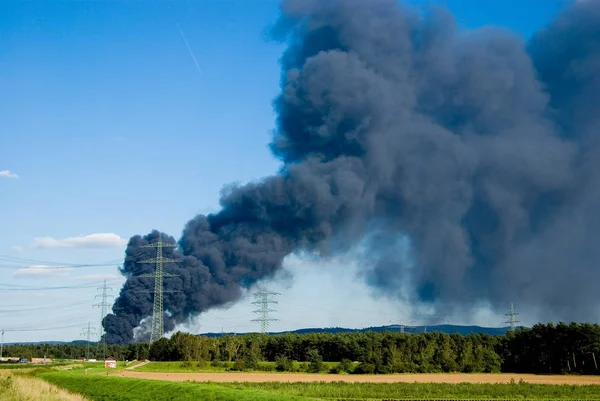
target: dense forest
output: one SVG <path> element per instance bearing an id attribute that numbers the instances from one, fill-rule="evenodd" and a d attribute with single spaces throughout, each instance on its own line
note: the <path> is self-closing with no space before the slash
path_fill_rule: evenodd
<path id="1" fill-rule="evenodd" d="M 315 372 L 325 368 L 321 361 L 340 362 L 337 372 L 349 369 L 351 361 L 361 362 L 353 373 L 432 372 L 484 372 L 600 374 L 598 367 L 600 356 L 600 324 L 564 324 L 538 324 L 532 327 L 512 330 L 501 336 L 494 336 L 486 334 L 446 334 L 437 332 L 417 334 L 385 332 L 322 333 L 265 335 L 261 334 L 230 335 L 214 338 L 193 335 L 180 332 L 153 343 L 149 348 L 147 344 L 133 344 L 122 346 L 106 345 L 93 345 L 89 347 L 90 358 L 102 358 L 103 354 L 114 356 L 120 360 L 149 359 L 155 361 L 181 361 L 185 363 L 206 363 L 235 362 L 234 366 L 240 369 L 257 369 L 261 361 L 275 362 L 276 370 L 291 370 L 294 361 L 302 362 Z M 86 345 L 64 344 L 56 345 L 42 344 L 38 345 L 14 345 L 5 347 L 4 355 L 29 358 L 46 356 L 55 359 L 71 359 L 84 357 L 88 351 Z"/>

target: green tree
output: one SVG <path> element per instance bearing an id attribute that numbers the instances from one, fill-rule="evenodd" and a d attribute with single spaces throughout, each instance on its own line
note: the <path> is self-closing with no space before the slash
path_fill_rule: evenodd
<path id="1" fill-rule="evenodd" d="M 318 351 L 315 349 L 310 349 L 307 354 L 309 363 L 308 368 L 308 372 L 311 373 L 316 373 L 321 372 L 325 370 L 325 366 L 322 358 Z"/>
<path id="2" fill-rule="evenodd" d="M 168 339 L 164 337 L 152 343 L 150 347 L 149 354 L 149 359 L 153 361 L 167 361 L 178 360 L 178 353 L 174 350 L 173 343 Z"/>

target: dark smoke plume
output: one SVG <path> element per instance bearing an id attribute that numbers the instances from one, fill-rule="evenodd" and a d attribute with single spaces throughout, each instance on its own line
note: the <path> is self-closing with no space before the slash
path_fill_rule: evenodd
<path id="1" fill-rule="evenodd" d="M 271 151 L 284 162 L 279 174 L 249 185 L 228 187 L 221 196 L 221 212 L 194 218 L 186 226 L 177 251 L 167 255 L 180 260 L 166 269 L 180 277 L 166 279 L 165 290 L 182 291 L 165 295 L 167 329 L 207 309 L 240 298 L 242 290 L 280 270 L 284 256 L 304 250 L 329 254 L 350 250 L 360 242 L 367 245 L 364 262 L 369 283 L 390 296 L 404 297 L 416 305 L 426 303 L 447 314 L 458 308 L 466 312 L 479 301 L 497 305 L 512 301 L 537 306 L 536 318 L 576 320 L 597 318 L 600 251 L 600 147 L 598 143 L 600 120 L 600 1 L 579 2 L 569 7 L 527 43 L 511 32 L 488 27 L 468 32 L 459 31 L 450 13 L 435 7 L 423 15 L 392 0 L 348 1 L 290 0 L 282 3 L 282 16 L 272 31 L 275 38 L 290 44 L 282 59 L 281 93 L 274 103 L 278 118 Z M 156 240 L 157 233 L 131 239 L 123 272 L 129 277 L 105 324 L 108 342 L 127 342 L 133 339 L 133 329 L 152 312 L 152 295 L 134 290 L 152 290 L 152 280 L 137 277 L 138 272 L 152 273 L 154 266 L 135 263 L 153 253 L 139 246 Z M 409 264 L 397 256 L 397 239 L 409 237 L 411 259 Z M 411 290 L 400 294 L 400 285 Z"/>

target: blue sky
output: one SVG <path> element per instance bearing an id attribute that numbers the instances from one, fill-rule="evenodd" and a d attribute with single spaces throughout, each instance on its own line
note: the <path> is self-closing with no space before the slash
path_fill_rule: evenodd
<path id="1" fill-rule="evenodd" d="M 265 40 L 264 31 L 278 16 L 278 2 L 265 0 L 215 1 L 0 1 L 0 328 L 13 329 L 65 328 L 45 331 L 9 331 L 5 341 L 74 340 L 88 321 L 98 325 L 99 312 L 91 308 L 98 284 L 106 277 L 117 294 L 121 281 L 116 272 L 116 261 L 123 256 L 124 243 L 131 235 L 144 234 L 155 228 L 178 237 L 186 221 L 196 214 L 217 210 L 220 187 L 234 181 L 244 182 L 274 173 L 279 164 L 266 149 L 275 118 L 271 104 L 278 91 L 282 46 Z M 292 281 L 283 277 L 269 286 L 281 292 L 279 308 L 281 321 L 273 325 L 274 329 L 339 325 L 358 327 L 401 320 L 406 306 L 375 297 L 356 275 L 358 270 L 339 278 L 340 265 L 325 267 L 291 260 L 288 268 L 297 277 Z M 566 1 L 560 0 L 434 0 L 449 7 L 459 23 L 468 29 L 490 24 L 506 27 L 526 37 L 549 21 Z M 228 311 L 213 311 L 200 319 L 191 330 L 253 330 L 251 307 L 246 299 Z M 499 325 L 499 318 L 482 312 L 475 323 Z M 104 264 L 98 267 L 48 269 L 43 265 Z M 34 291 L 15 289 L 54 286 L 85 287 Z M 199 66 L 198 70 L 184 40 L 186 39 Z M 307 295 L 314 300 L 304 305 L 299 300 Z M 419 0 L 410 3 L 427 4 Z"/>

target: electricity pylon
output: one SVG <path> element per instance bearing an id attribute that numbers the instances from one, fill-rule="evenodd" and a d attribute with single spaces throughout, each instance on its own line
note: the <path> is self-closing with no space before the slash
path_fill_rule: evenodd
<path id="1" fill-rule="evenodd" d="M 137 262 L 140 263 L 156 263 L 156 270 L 154 275 L 140 275 L 139 277 L 155 277 L 154 297 L 152 321 L 152 329 L 150 343 L 158 340 L 163 337 L 164 333 L 163 308 L 163 277 L 168 276 L 175 276 L 173 275 L 163 273 L 163 264 L 177 262 L 175 259 L 163 258 L 163 248 L 168 247 L 175 247 L 178 245 L 165 243 L 162 240 L 162 235 L 159 233 L 158 241 L 153 244 L 143 245 L 142 248 L 157 248 L 156 258 L 148 259 Z"/>
<path id="2" fill-rule="evenodd" d="M 509 317 L 509 318 L 505 323 L 510 325 L 511 330 L 516 328 L 516 324 L 521 322 L 518 320 L 516 320 L 516 315 L 518 315 L 514 308 L 514 303 L 510 302 L 510 312 L 504 315 Z"/>
<path id="3" fill-rule="evenodd" d="M 271 296 L 281 295 L 281 294 L 274 292 L 262 290 L 254 294 L 256 301 L 251 303 L 259 306 L 259 309 L 253 311 L 253 313 L 257 313 L 259 317 L 255 319 L 252 319 L 252 321 L 261 323 L 261 333 L 268 333 L 269 329 L 269 321 L 278 321 L 279 319 L 269 317 L 269 312 L 276 312 L 276 310 L 269 308 L 269 304 L 277 304 L 278 302 L 269 298 Z"/>
<path id="4" fill-rule="evenodd" d="M 103 337 L 104 332 L 102 323 L 103 319 L 106 315 L 107 309 L 110 305 L 107 301 L 107 298 L 110 297 L 114 298 L 114 295 L 107 294 L 107 290 L 112 290 L 112 288 L 106 286 L 106 279 L 105 279 L 102 287 L 98 287 L 97 291 L 98 290 L 102 289 L 102 294 L 96 295 L 95 298 L 101 297 L 101 302 L 92 306 L 97 307 L 101 309 L 100 323 L 99 330 L 99 338 L 101 342 L 102 340 L 103 346 L 103 358 L 105 358 L 106 350 L 106 341 Z"/>
<path id="5" fill-rule="evenodd" d="M 95 328 L 91 327 L 91 323 L 89 321 L 88 324 L 87 329 L 85 328 L 82 329 L 83 332 L 80 334 L 81 336 L 85 335 L 87 338 L 87 351 L 86 360 L 89 360 L 89 353 L 90 337 L 92 334 L 96 334 L 95 332 Z"/>

